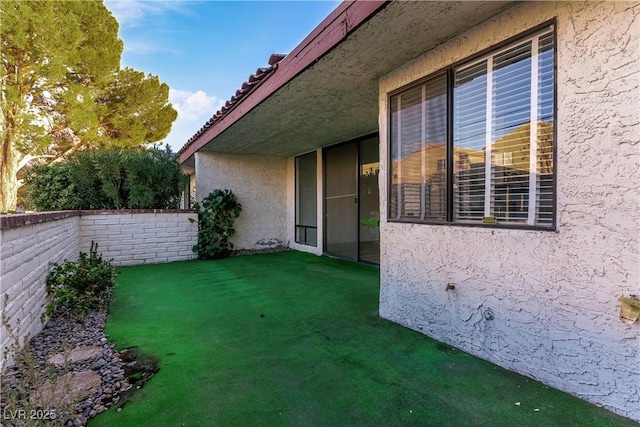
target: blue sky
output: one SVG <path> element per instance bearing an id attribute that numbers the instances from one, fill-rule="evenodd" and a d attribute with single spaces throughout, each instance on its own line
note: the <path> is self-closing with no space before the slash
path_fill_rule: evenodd
<path id="1" fill-rule="evenodd" d="M 120 38 L 125 42 L 121 65 L 156 75 L 171 87 L 170 100 L 178 112 L 178 117 L 165 141 L 176 151 L 224 104 L 258 67 L 265 67 L 271 53 L 288 53 L 328 15 L 340 2 L 335 0 L 315 1 L 261 1 L 105 0 L 105 5 L 114 15 L 120 24 Z"/>

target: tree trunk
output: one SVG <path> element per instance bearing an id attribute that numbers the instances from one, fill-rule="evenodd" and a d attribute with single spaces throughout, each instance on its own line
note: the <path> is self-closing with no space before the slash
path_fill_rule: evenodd
<path id="1" fill-rule="evenodd" d="M 16 210 L 17 204 L 17 195 L 19 184 L 17 176 L 19 164 L 19 155 L 12 146 L 9 135 L 5 134 L 3 138 L 0 156 L 0 213 L 4 213 Z"/>

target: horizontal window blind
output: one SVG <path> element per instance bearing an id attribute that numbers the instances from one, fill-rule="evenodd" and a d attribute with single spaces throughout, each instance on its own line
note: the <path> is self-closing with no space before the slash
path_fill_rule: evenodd
<path id="1" fill-rule="evenodd" d="M 466 150 L 474 151 L 464 156 L 473 159 L 467 162 L 456 159 L 458 168 L 454 173 L 453 218 L 455 222 L 476 223 L 518 224 L 546 227 L 553 226 L 553 121 L 553 31 L 547 31 L 494 53 L 469 65 L 462 65 L 454 70 L 454 88 L 453 137 L 454 155 L 459 157 Z"/>
<path id="2" fill-rule="evenodd" d="M 489 54 L 452 69 L 450 82 L 445 73 L 390 97 L 391 122 L 390 129 L 391 169 L 389 216 L 390 220 L 403 220 L 476 224 L 519 225 L 553 228 L 555 215 L 554 126 L 554 30 L 549 28 Z"/>
<path id="3" fill-rule="evenodd" d="M 447 134 L 447 77 L 443 74 L 419 86 L 391 98 L 392 128 L 391 132 L 392 148 L 392 184 L 390 194 L 390 217 L 397 219 L 422 220 L 446 220 L 447 190 L 446 150 Z"/>

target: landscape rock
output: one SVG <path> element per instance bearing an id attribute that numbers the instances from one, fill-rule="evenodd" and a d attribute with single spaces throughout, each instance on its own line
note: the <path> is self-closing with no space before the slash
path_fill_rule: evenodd
<path id="1" fill-rule="evenodd" d="M 27 349 L 31 354 L 35 368 L 39 370 L 42 378 L 50 378 L 52 368 L 55 373 L 55 381 L 44 381 L 38 393 L 29 390 L 29 401 L 37 406 L 53 409 L 71 408 L 76 412 L 64 425 L 69 426 L 84 427 L 89 418 L 103 411 L 119 401 L 122 393 L 132 388 L 125 374 L 124 364 L 104 333 L 107 313 L 105 309 L 93 311 L 81 320 L 65 316 L 51 318 L 45 325 L 42 331 L 30 339 Z M 8 403 L 4 395 L 5 390 L 13 390 L 24 392 L 19 366 L 9 366 L 4 372 L 2 378 L 2 398 L 0 409 L 5 414 Z M 108 301 L 103 301 L 101 307 L 108 307 Z"/>
<path id="2" fill-rule="evenodd" d="M 55 383 L 50 380 L 45 382 L 42 388 L 44 392 L 38 395 L 32 396 L 32 402 L 36 407 L 47 408 L 59 408 L 80 403 L 89 397 L 95 394 L 102 381 L 100 375 L 90 371 L 84 371 L 80 372 L 68 372 L 56 378 Z"/>
<path id="3" fill-rule="evenodd" d="M 102 353 L 102 347 L 96 346 L 80 346 L 72 350 L 68 355 L 65 353 L 60 353 L 56 354 L 48 359 L 47 362 L 58 366 L 63 366 L 67 361 L 71 363 L 76 363 L 84 361 L 93 359 Z"/>

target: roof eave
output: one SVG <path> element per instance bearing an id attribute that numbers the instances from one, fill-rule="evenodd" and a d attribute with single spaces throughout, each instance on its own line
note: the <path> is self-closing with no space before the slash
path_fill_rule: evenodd
<path id="1" fill-rule="evenodd" d="M 181 148 L 180 152 L 180 162 L 184 163 L 207 144 L 239 120 L 263 101 L 329 52 L 347 38 L 348 35 L 374 15 L 386 4 L 389 0 L 373 0 L 371 1 L 344 1 L 332 12 L 289 54 L 279 62 L 272 72 L 250 93 L 237 103 L 220 119 L 207 130 Z"/>

